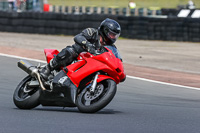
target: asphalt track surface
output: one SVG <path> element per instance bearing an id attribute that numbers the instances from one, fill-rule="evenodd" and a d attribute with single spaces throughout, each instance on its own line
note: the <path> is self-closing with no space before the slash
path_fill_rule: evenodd
<path id="1" fill-rule="evenodd" d="M 24 132 L 35 133 L 105 133 L 200 133 L 200 90 L 195 90 L 167 85 L 160 84 L 144 81 L 129 78 L 123 83 L 119 84 L 117 93 L 112 102 L 102 110 L 94 114 L 85 114 L 78 112 L 77 108 L 44 107 L 40 106 L 31 110 L 21 110 L 15 107 L 12 98 L 16 85 L 27 75 L 16 66 L 18 59 L 0 56 L 1 65 L 0 66 L 0 117 L 0 133 L 20 133 Z M 34 62 L 32 63 L 36 64 L 38 63 Z"/>

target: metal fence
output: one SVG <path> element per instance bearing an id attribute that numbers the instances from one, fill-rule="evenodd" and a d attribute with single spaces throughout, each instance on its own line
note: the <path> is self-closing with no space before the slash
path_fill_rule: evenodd
<path id="1" fill-rule="evenodd" d="M 125 7 L 127 8 L 121 8 L 95 7 L 76 6 L 62 6 L 48 5 L 47 3 L 48 7 L 48 12 L 56 12 L 68 14 L 110 14 L 115 15 L 134 16 L 141 16 L 158 15 L 162 15 L 162 11 L 157 9 L 139 8 L 132 9 Z M 44 11 L 44 7 L 43 0 L 15 0 L 15 2 L 9 2 L 6 0 L 0 0 L 0 11 L 15 11 L 19 12 L 28 11 Z"/>
<path id="2" fill-rule="evenodd" d="M 103 14 L 116 15 L 133 16 L 141 16 L 158 15 L 162 15 L 162 13 L 161 9 L 157 10 L 150 9 L 146 8 L 136 8 L 132 9 L 128 8 L 116 8 L 98 7 L 93 7 L 75 6 L 58 6 L 50 5 L 49 10 L 49 12 L 55 12 L 71 14 Z"/>

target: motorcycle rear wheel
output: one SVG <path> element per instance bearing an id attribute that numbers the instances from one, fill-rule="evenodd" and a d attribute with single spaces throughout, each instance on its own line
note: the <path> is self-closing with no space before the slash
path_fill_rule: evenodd
<path id="1" fill-rule="evenodd" d="M 100 110 L 110 103 L 114 96 L 115 96 L 117 89 L 116 82 L 110 79 L 107 79 L 103 81 L 99 83 L 98 83 L 96 88 L 94 94 L 91 95 L 88 89 L 87 88 L 83 89 L 79 95 L 78 96 L 76 102 L 76 104 L 80 112 L 85 113 L 94 113 Z"/>
<path id="2" fill-rule="evenodd" d="M 13 101 L 16 106 L 21 109 L 31 109 L 36 107 L 40 104 L 39 100 L 40 94 L 40 90 L 38 86 L 38 88 L 34 88 L 29 92 L 25 92 L 24 89 L 27 85 L 25 84 L 29 81 L 31 81 L 32 77 L 30 76 L 28 76 L 24 78 L 18 85 L 15 90 L 13 97 Z"/>

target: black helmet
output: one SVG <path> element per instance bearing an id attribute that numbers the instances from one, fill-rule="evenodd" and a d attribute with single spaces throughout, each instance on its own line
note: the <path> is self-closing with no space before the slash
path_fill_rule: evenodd
<path id="1" fill-rule="evenodd" d="M 115 44 L 115 42 L 119 36 L 121 32 L 121 28 L 119 24 L 119 23 L 114 20 L 108 18 L 106 19 L 101 23 L 99 29 L 98 27 L 99 31 L 99 35 L 100 34 L 107 45 L 112 45 L 114 42 Z"/>

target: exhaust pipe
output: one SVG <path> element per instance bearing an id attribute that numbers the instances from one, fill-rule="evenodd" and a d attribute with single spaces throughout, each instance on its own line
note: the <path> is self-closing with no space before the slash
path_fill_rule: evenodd
<path id="1" fill-rule="evenodd" d="M 18 63 L 18 67 L 25 71 L 26 72 L 30 75 L 34 77 L 35 75 L 36 70 L 37 72 L 37 68 L 33 65 L 32 64 L 25 60 L 20 60 Z"/>
<path id="2" fill-rule="evenodd" d="M 42 90 L 46 90 L 46 89 L 43 84 L 41 80 L 40 75 L 37 68 L 33 65 L 27 61 L 25 60 L 20 60 L 18 63 L 18 67 L 20 68 L 33 77 L 37 77 L 36 78 L 38 81 Z"/>

